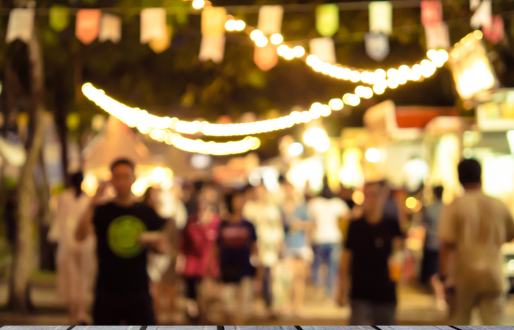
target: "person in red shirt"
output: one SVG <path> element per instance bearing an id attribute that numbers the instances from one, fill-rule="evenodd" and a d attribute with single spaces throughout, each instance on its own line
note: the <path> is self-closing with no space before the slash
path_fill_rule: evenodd
<path id="1" fill-rule="evenodd" d="M 190 216 L 183 230 L 179 246 L 179 256 L 177 259 L 177 273 L 182 274 L 184 278 L 186 286 L 187 310 L 188 316 L 193 319 L 198 318 L 200 313 L 199 308 L 198 290 L 200 285 L 205 277 L 217 277 L 219 270 L 218 264 L 211 262 L 214 249 L 216 244 L 218 229 L 221 222 L 219 215 L 217 213 L 216 206 L 209 202 L 204 193 L 201 193 L 198 197 L 198 211 Z"/>

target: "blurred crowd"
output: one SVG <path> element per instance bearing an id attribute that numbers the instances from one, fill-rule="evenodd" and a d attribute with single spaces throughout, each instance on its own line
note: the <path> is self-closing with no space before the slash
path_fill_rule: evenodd
<path id="1" fill-rule="evenodd" d="M 207 323 L 211 299 L 222 301 L 224 324 L 247 324 L 252 317 L 254 301 L 262 298 L 269 318 L 291 315 L 303 318 L 306 284 L 312 282 L 325 303 L 351 306 L 351 325 L 396 324 L 397 288 L 405 262 L 405 239 L 413 220 L 405 221 L 402 216 L 403 201 L 395 199 L 386 181 L 367 182 L 359 192 L 364 198 L 356 198 L 353 190 L 343 187 L 334 195 L 325 179 L 320 193 L 313 194 L 310 189 L 299 191 L 282 176 L 277 190 L 269 191 L 262 183 L 238 188 L 222 186 L 213 182 L 187 182 L 167 193 L 151 186 L 140 200 L 131 194 L 131 187 L 135 180 L 134 165 L 129 159 L 119 159 L 111 165 L 112 178 L 109 183 L 115 191 L 114 198 L 105 198 L 106 183 L 101 183 L 92 199 L 81 191 L 82 173 L 71 176 L 72 186 L 60 196 L 57 215 L 47 239 L 58 243 L 57 266 L 59 294 L 69 307 L 70 324 L 118 325 L 122 323 L 151 325 L 163 322 L 158 318 L 166 308 L 166 313 L 174 313 L 179 290 L 186 298 L 185 312 L 191 323 Z M 466 192 L 449 205 L 442 206 L 442 186 L 431 189 L 431 199 L 418 210 L 419 224 L 425 229 L 420 279 L 432 288 L 437 307 L 448 311 L 450 324 L 469 324 L 472 309 L 478 306 L 484 324 L 499 324 L 507 289 L 501 270 L 501 245 L 514 239 L 514 222 L 507 208 L 499 201 L 482 193 L 480 164 L 474 160 L 465 160 L 458 166 L 459 178 Z M 91 310 L 86 302 L 89 290 L 95 294 Z M 420 186 L 419 195 L 428 189 Z"/>

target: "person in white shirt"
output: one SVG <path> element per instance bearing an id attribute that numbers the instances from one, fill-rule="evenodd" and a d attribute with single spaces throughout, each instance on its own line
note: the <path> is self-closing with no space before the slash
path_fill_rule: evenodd
<path id="1" fill-rule="evenodd" d="M 243 209 L 243 217 L 249 221 L 255 226 L 257 237 L 257 246 L 260 263 L 263 267 L 264 271 L 262 287 L 263 295 L 266 305 L 268 314 L 273 314 L 272 276 L 274 267 L 277 265 L 281 253 L 284 249 L 284 229 L 281 210 L 270 200 L 268 192 L 265 186 L 262 184 L 255 188 L 255 200 L 248 200 Z"/>
<path id="2" fill-rule="evenodd" d="M 326 286 L 325 297 L 329 299 L 333 299 L 335 281 L 338 273 L 341 248 L 343 237 L 339 224 L 340 219 L 344 218 L 349 216 L 349 209 L 345 202 L 333 195 L 325 182 L 324 187 L 320 196 L 313 198 L 308 202 L 308 213 L 310 218 L 314 223 L 314 230 L 312 239 L 313 243 L 314 259 L 312 267 L 312 275 L 314 283 L 318 286 L 322 286 L 319 274 L 319 268 L 324 263 L 328 265 L 327 278 L 324 282 Z"/>
<path id="3" fill-rule="evenodd" d="M 442 245 L 440 253 L 440 276 L 443 281 L 449 276 L 450 254 L 454 259 L 453 263 L 454 267 L 451 273 L 455 287 L 455 299 L 452 313 L 449 324 L 469 325 L 472 309 L 477 306 L 480 310 L 480 316 L 484 325 L 500 325 L 508 286 L 507 280 L 502 271 L 503 260 L 501 250 L 502 244 L 514 240 L 514 221 L 507 207 L 499 200 L 484 194 L 482 190 L 480 164 L 475 159 L 467 159 L 460 162 L 458 166 L 459 179 L 465 190 L 465 194 L 461 197 L 457 198 L 443 209 L 440 220 L 438 235 Z"/>

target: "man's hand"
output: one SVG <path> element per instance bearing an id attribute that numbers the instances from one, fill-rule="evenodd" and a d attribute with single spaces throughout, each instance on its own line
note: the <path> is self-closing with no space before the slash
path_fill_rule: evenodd
<path id="1" fill-rule="evenodd" d="M 104 195 L 106 190 L 107 184 L 106 182 L 101 182 L 98 186 L 95 194 L 92 201 L 93 204 L 96 205 L 100 204 L 101 201 Z"/>
<path id="2" fill-rule="evenodd" d="M 176 273 L 180 275 L 184 274 L 186 263 L 186 259 L 184 255 L 183 254 L 179 254 L 177 257 L 176 261 L 176 265 L 175 269 Z"/>
<path id="3" fill-rule="evenodd" d="M 160 253 L 164 253 L 164 237 L 162 233 L 160 232 L 146 232 L 141 234 L 138 238 L 138 244 L 153 251 L 153 252 Z"/>

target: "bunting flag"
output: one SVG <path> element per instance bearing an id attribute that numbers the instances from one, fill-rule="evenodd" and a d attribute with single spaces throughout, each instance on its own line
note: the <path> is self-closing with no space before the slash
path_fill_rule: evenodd
<path id="1" fill-rule="evenodd" d="M 143 44 L 147 43 L 155 39 L 162 40 L 166 37 L 166 13 L 165 9 L 161 8 L 146 8 L 141 11 L 141 19 L 140 42 Z"/>
<path id="2" fill-rule="evenodd" d="M 202 11 L 201 24 L 201 30 L 203 36 L 217 36 L 224 35 L 225 31 L 225 24 L 227 20 L 226 15 L 227 17 L 226 9 L 222 7 L 207 7 Z"/>
<path id="3" fill-rule="evenodd" d="M 501 40 L 504 38 L 504 23 L 502 17 L 499 15 L 495 15 L 492 20 L 492 24 L 490 27 L 486 26 L 483 26 L 482 30 L 485 38 L 496 44 Z"/>
<path id="4" fill-rule="evenodd" d="M 259 11 L 258 22 L 258 29 L 263 32 L 264 35 L 272 35 L 281 32 L 281 28 L 283 15 L 283 7 L 278 5 L 274 6 L 262 6 Z"/>
<path id="5" fill-rule="evenodd" d="M 309 46 L 311 54 L 315 55 L 321 60 L 326 63 L 336 64 L 336 59 L 334 42 L 332 38 L 325 37 L 323 38 L 314 38 L 309 41 Z"/>
<path id="6" fill-rule="evenodd" d="M 101 19 L 101 23 L 99 35 L 99 41 L 102 42 L 110 40 L 114 43 L 118 43 L 121 39 L 121 19 L 117 16 L 112 15 L 108 14 L 103 14 Z"/>
<path id="7" fill-rule="evenodd" d="M 483 26 L 490 27 L 492 23 L 492 15 L 491 0 L 483 0 L 471 18 L 471 27 L 474 29 L 478 29 Z"/>
<path id="8" fill-rule="evenodd" d="M 427 47 L 427 50 L 434 49 L 438 50 L 441 49 L 446 49 L 446 50 L 450 49 L 450 43 L 449 32 L 447 24 L 443 22 L 440 22 L 426 26 L 425 27 L 425 31 Z"/>
<path id="9" fill-rule="evenodd" d="M 149 46 L 155 53 L 159 54 L 163 52 L 169 48 L 171 44 L 172 30 L 172 26 L 168 25 L 166 30 L 165 37 L 162 39 L 154 39 L 149 42 Z"/>
<path id="10" fill-rule="evenodd" d="M 216 63 L 220 63 L 223 59 L 225 43 L 225 36 L 223 35 L 214 36 L 208 35 L 203 35 L 202 38 L 199 57 L 200 61 L 206 61 L 211 60 Z"/>
<path id="11" fill-rule="evenodd" d="M 370 32 L 380 33 L 381 32 L 389 36 L 392 32 L 392 4 L 388 1 L 374 1 L 369 3 L 369 18 Z"/>
<path id="12" fill-rule="evenodd" d="M 470 10 L 475 10 L 480 4 L 480 0 L 470 0 Z"/>
<path id="13" fill-rule="evenodd" d="M 366 51 L 369 57 L 378 62 L 382 61 L 388 55 L 389 51 L 389 43 L 388 36 L 383 33 L 368 32 L 365 36 L 365 41 Z"/>
<path id="14" fill-rule="evenodd" d="M 6 42 L 9 43 L 17 39 L 28 43 L 32 37 L 34 25 L 34 16 L 35 14 L 34 9 L 21 8 L 17 8 L 10 11 L 6 37 Z"/>
<path id="15" fill-rule="evenodd" d="M 267 71 L 276 66 L 278 60 L 277 47 L 269 42 L 266 46 L 262 47 L 255 46 L 254 61 L 257 66 L 263 71 Z"/>
<path id="16" fill-rule="evenodd" d="M 53 5 L 50 9 L 49 14 L 49 24 L 51 28 L 57 32 L 60 32 L 67 28 L 69 24 L 69 8 L 64 6 L 57 5 Z"/>
<path id="17" fill-rule="evenodd" d="M 339 9 L 337 5 L 333 4 L 326 4 L 317 6 L 316 11 L 316 28 L 319 34 L 324 37 L 330 37 L 334 35 L 338 31 L 339 27 Z"/>
<path id="18" fill-rule="evenodd" d="M 97 37 L 99 32 L 99 28 L 101 13 L 100 9 L 82 9 L 77 12 L 76 23 L 76 36 L 82 43 L 87 45 L 93 42 Z"/>
<path id="19" fill-rule="evenodd" d="M 426 26 L 436 23 L 442 22 L 442 5 L 440 1 L 434 0 L 421 0 L 421 20 L 423 25 Z"/>

